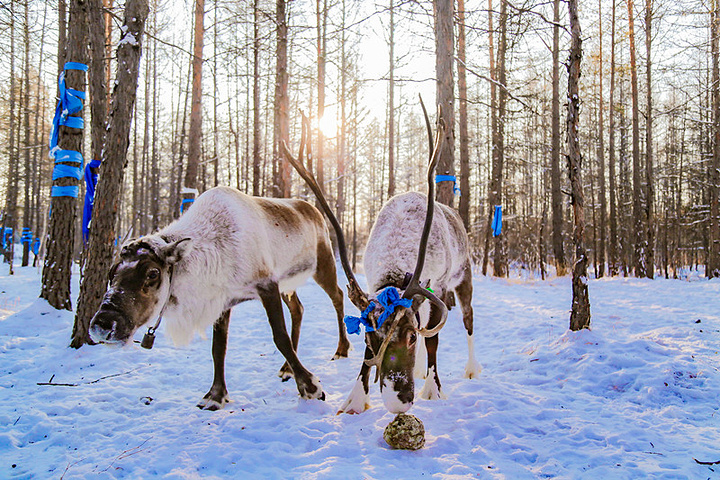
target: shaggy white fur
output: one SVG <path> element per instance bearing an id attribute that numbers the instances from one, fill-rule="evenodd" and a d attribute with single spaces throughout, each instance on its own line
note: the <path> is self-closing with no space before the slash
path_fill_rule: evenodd
<path id="1" fill-rule="evenodd" d="M 182 217 L 157 233 L 143 239 L 162 245 L 183 238 L 192 239 L 179 245 L 179 259 L 175 265 L 169 291 L 163 292 L 158 310 L 166 303 L 163 315 L 167 333 L 177 345 L 187 344 L 197 332 L 202 333 L 218 319 L 223 311 L 240 301 L 258 298 L 257 285 L 268 280 L 277 282 L 281 292 L 289 292 L 302 285 L 316 269 L 318 244 L 329 240 L 326 226 L 318 211 L 301 201 L 289 199 L 265 199 L 248 196 L 232 188 L 216 187 L 202 194 Z M 277 222 L 273 215 L 281 215 L 286 222 Z M 289 207 L 281 211 L 275 205 Z"/>

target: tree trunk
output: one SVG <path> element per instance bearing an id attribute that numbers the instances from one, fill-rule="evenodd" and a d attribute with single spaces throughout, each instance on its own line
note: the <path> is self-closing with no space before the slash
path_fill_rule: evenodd
<path id="1" fill-rule="evenodd" d="M 654 182 L 653 165 L 654 161 L 653 154 L 653 114 L 652 110 L 651 53 L 652 32 L 653 0 L 646 0 L 645 23 L 646 65 L 646 81 L 647 85 L 646 98 L 646 187 L 645 220 L 647 229 L 646 266 L 646 276 L 651 279 L 654 278 L 655 263 L 655 229 Z"/>
<path id="2" fill-rule="evenodd" d="M 498 93 L 498 103 L 497 126 L 493 138 L 493 174 L 490 187 L 493 198 L 490 207 L 503 204 L 504 160 L 504 150 L 507 93 L 506 74 L 507 28 L 507 0 L 501 0 L 499 23 L 499 39 L 497 57 L 497 73 L 500 86 Z M 506 235 L 502 234 L 494 237 L 493 267 L 495 276 L 504 277 L 508 276 L 507 262 L 505 248 L 505 241 Z"/>
<path id="3" fill-rule="evenodd" d="M 436 79 L 436 99 L 445 128 L 445 140 L 443 144 L 436 170 L 437 175 L 455 176 L 454 163 L 454 147 L 455 143 L 454 122 L 454 81 L 453 76 L 454 54 L 454 0 L 433 0 L 436 53 L 435 57 Z M 453 206 L 455 182 L 451 180 L 444 180 L 437 183 L 436 199 L 440 202 L 449 206 Z"/>
<path id="4" fill-rule="evenodd" d="M 582 159 L 579 140 L 579 117 L 580 109 L 579 86 L 580 69 L 582 57 L 582 40 L 577 8 L 577 0 L 568 0 L 569 17 L 571 32 L 571 44 L 568 65 L 568 106 L 567 127 L 568 149 L 568 165 L 571 187 L 571 194 L 574 220 L 573 237 L 575 252 L 572 280 L 572 307 L 570 321 L 570 329 L 574 331 L 590 327 L 590 305 L 588 292 L 587 265 L 588 260 L 584 246 L 584 206 L 583 187 L 581 178 L 582 170 Z"/>
<path id="5" fill-rule="evenodd" d="M 15 55 L 15 14 L 14 10 L 15 2 L 10 3 L 10 66 L 9 71 L 10 75 L 9 126 L 7 151 L 8 155 L 7 186 L 3 219 L 2 242 L 5 247 L 4 255 L 5 262 L 9 263 L 9 274 L 13 276 L 14 239 L 17 221 L 16 216 L 17 205 L 18 173 L 19 161 L 15 144 L 15 125 L 16 121 L 15 112 L 15 65 L 14 61 Z M 6 244 L 6 230 L 10 228 L 9 244 Z"/>
<path id="6" fill-rule="evenodd" d="M 325 108 L 325 79 L 326 73 L 327 33 L 327 21 L 328 11 L 327 0 L 316 0 L 317 36 L 317 50 L 318 94 L 317 117 L 318 125 L 324 116 Z M 316 177 L 321 190 L 325 191 L 324 164 L 324 135 L 321 129 L 317 128 Z"/>
<path id="7" fill-rule="evenodd" d="M 599 0 L 599 55 L 600 59 L 599 68 L 599 107 L 598 130 L 598 166 L 599 170 L 598 181 L 599 192 L 598 193 L 600 206 L 599 225 L 596 231 L 599 230 L 596 268 L 598 277 L 603 277 L 605 274 L 606 252 L 606 222 L 607 214 L 606 193 L 605 170 L 604 118 L 603 68 L 604 64 L 603 51 L 603 34 L 601 0 Z"/>
<path id="8" fill-rule="evenodd" d="M 633 0 L 627 0 L 628 10 L 628 31 L 630 55 L 631 90 L 632 112 L 632 128 L 633 138 L 632 142 L 633 184 L 633 265 L 636 277 L 647 277 L 646 263 L 647 241 L 643 218 L 644 214 L 642 193 L 640 155 L 639 120 L 639 100 L 634 25 L 634 13 Z"/>
<path id="9" fill-rule="evenodd" d="M 388 198 L 394 197 L 395 193 L 395 103 L 394 99 L 395 81 L 395 65 L 394 50 L 395 46 L 394 33 L 395 29 L 394 8 L 394 1 L 390 0 L 389 11 L 390 15 L 389 32 L 389 79 L 388 102 Z"/>
<path id="10" fill-rule="evenodd" d="M 470 202 L 470 172 L 469 149 L 468 126 L 467 99 L 466 60 L 465 17 L 465 0 L 458 0 L 458 77 L 459 133 L 460 147 L 459 151 L 460 155 L 460 187 L 461 195 L 459 201 L 459 212 L 464 224 L 466 230 L 470 230 L 470 214 L 469 210 Z"/>
<path id="11" fill-rule="evenodd" d="M 719 0 L 713 0 L 711 12 L 712 88 L 713 114 L 713 140 L 712 163 L 709 188 L 710 192 L 710 248 L 709 252 L 707 278 L 720 277 L 720 152 L 720 42 L 720 13 Z"/>
<path id="12" fill-rule="evenodd" d="M 619 249 L 618 245 L 617 216 L 617 196 L 615 152 L 615 104 L 614 100 L 616 71 L 615 64 L 615 36 L 616 14 L 616 0 L 613 0 L 612 5 L 611 36 L 610 82 L 609 103 L 609 170 L 608 174 L 609 178 L 609 208 L 610 212 L 609 223 L 608 268 L 610 276 L 615 276 L 619 273 L 618 264 L 618 253 Z"/>
<path id="13" fill-rule="evenodd" d="M 202 75 L 204 32 L 204 16 L 205 0 L 195 0 L 194 41 L 192 63 L 192 93 L 187 166 L 185 171 L 184 186 L 182 193 L 182 200 L 185 204 L 185 211 L 194 200 L 197 191 L 198 169 L 201 162 L 202 120 Z"/>
<path id="14" fill-rule="evenodd" d="M 277 167 L 277 174 L 274 180 L 274 196 L 287 198 L 291 196 L 291 165 L 283 159 L 280 153 L 280 143 L 283 141 L 289 144 L 289 107 L 288 84 L 288 23 L 287 4 L 286 0 L 276 0 L 276 22 L 277 34 L 276 57 L 276 75 L 274 109 L 274 131 L 273 154 L 274 163 Z"/>
<path id="15" fill-rule="evenodd" d="M 488 50 L 490 82 L 490 112 L 491 154 L 493 167 L 495 163 L 495 144 L 497 125 L 497 98 L 496 77 L 493 20 L 493 9 L 492 0 L 488 0 Z M 489 177 L 490 185 L 487 197 L 487 217 L 482 265 L 482 274 L 487 276 L 487 267 L 489 259 L 490 242 L 492 235 L 492 230 L 491 226 L 492 222 L 494 209 L 493 204 L 494 200 L 493 187 L 493 174 L 494 168 L 492 168 Z"/>
<path id="16" fill-rule="evenodd" d="M 261 139 L 260 110 L 260 69 L 259 58 L 260 42 L 259 23 L 260 19 L 259 0 L 255 0 L 254 3 L 253 13 L 254 17 L 253 28 L 254 35 L 253 40 L 253 67 L 254 71 L 253 76 L 253 136 L 253 181 L 252 196 L 260 196 L 260 176 L 261 158 L 260 151 L 261 147 L 260 143 Z"/>
<path id="17" fill-rule="evenodd" d="M 42 287 L 40 296 L 48 301 L 53 308 L 71 310 L 70 285 L 75 238 L 76 202 L 77 194 L 78 182 L 75 178 L 65 176 L 53 181 L 53 195 L 51 201 L 52 214 L 50 219 L 49 234 L 46 245 L 47 251 L 42 276 Z M 67 50 L 67 56 L 70 61 L 86 64 L 88 55 L 87 48 L 88 44 L 87 37 L 86 19 L 88 4 L 83 0 L 71 0 L 70 5 L 70 15 Z M 58 147 L 63 150 L 82 153 L 83 129 L 59 126 Z M 83 70 L 69 69 L 65 71 L 66 86 L 70 89 L 84 91 L 85 83 L 85 74 Z M 60 164 L 75 167 L 79 166 L 76 162 L 63 161 L 62 157 L 56 159 Z M 70 116 L 82 117 L 82 109 Z"/>
<path id="18" fill-rule="evenodd" d="M 117 52 L 118 63 L 117 76 L 112 95 L 112 105 L 106 139 L 107 145 L 101 166 L 95 198 L 93 227 L 90 234 L 87 264 L 93 267 L 86 269 L 80 288 L 79 301 L 73 329 L 72 347 L 77 348 L 91 341 L 88 335 L 89 324 L 93 315 L 99 306 L 107 283 L 107 274 L 112 264 L 116 230 L 126 158 L 129 142 L 129 136 L 136 96 L 139 67 L 145 23 L 149 10 L 147 0 L 128 0 L 125 7 L 123 30 L 125 36 L 120 40 Z"/>
<path id="19" fill-rule="evenodd" d="M 552 222 L 552 242 L 557 276 L 563 276 L 567 274 L 567 265 L 565 259 L 563 235 L 563 201 L 561 187 L 560 162 L 560 67 L 559 59 L 560 0 L 553 0 L 554 15 L 552 59 L 553 63 L 552 78 L 552 99 L 551 174 Z"/>
<path id="20" fill-rule="evenodd" d="M 23 107 L 24 143 L 24 170 L 25 174 L 24 189 L 23 230 L 23 235 L 21 239 L 23 248 L 21 266 L 27 266 L 29 263 L 29 257 L 30 245 L 32 241 L 32 221 L 31 199 L 30 195 L 31 191 L 31 180 L 32 176 L 31 172 L 30 153 L 30 85 L 30 59 L 29 10 L 28 3 L 26 0 L 24 10 L 23 33 L 25 54 L 24 65 L 24 74 L 25 80 L 24 84 Z"/>

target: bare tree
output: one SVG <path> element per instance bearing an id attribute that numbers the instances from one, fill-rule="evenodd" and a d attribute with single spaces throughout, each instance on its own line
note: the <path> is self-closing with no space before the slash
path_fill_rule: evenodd
<path id="1" fill-rule="evenodd" d="M 457 64 L 458 72 L 458 95 L 459 117 L 458 122 L 460 146 L 460 186 L 461 194 L 459 202 L 459 212 L 467 231 L 470 227 L 470 170 L 468 128 L 467 95 L 466 60 L 465 15 L 465 0 L 458 0 L 458 60 Z"/>
<path id="2" fill-rule="evenodd" d="M 633 0 L 627 0 L 628 12 L 628 32 L 630 55 L 631 90 L 632 112 L 632 156 L 633 172 L 632 176 L 633 192 L 633 264 L 636 276 L 643 277 L 647 276 L 646 266 L 647 240 L 643 217 L 645 213 L 643 207 L 640 158 L 639 105 L 636 52 L 634 28 L 634 11 Z"/>
<path id="3" fill-rule="evenodd" d="M 78 348 L 87 343 L 91 343 L 88 333 L 89 325 L 93 315 L 100 305 L 107 281 L 106 273 L 112 264 L 117 221 L 120 207 L 121 192 L 129 143 L 129 136 L 136 96 L 140 59 L 146 19 L 149 11 L 147 0 L 128 0 L 125 6 L 123 29 L 123 37 L 119 43 L 117 54 L 118 62 L 117 77 L 113 91 L 107 136 L 107 147 L 104 152 L 95 199 L 93 227 L 90 233 L 87 264 L 93 268 L 86 268 L 81 284 L 77 312 L 74 323 L 71 347 Z"/>
<path id="4" fill-rule="evenodd" d="M 75 239 L 76 213 L 76 200 L 78 192 L 77 177 L 70 175 L 65 175 L 54 180 L 51 204 L 52 211 L 49 227 L 49 233 L 46 245 L 46 254 L 42 277 L 42 287 L 40 296 L 56 309 L 71 309 L 70 286 Z M 88 55 L 86 20 L 88 4 L 83 0 L 71 0 L 70 5 L 70 16 L 67 47 L 67 58 L 76 63 L 86 64 Z M 67 169 L 79 168 L 82 164 L 83 129 L 59 124 L 57 144 L 61 152 L 72 152 L 56 157 L 56 168 L 61 164 Z M 64 71 L 66 87 L 76 91 L 84 91 L 85 83 L 85 69 L 69 68 Z M 70 118 L 82 116 L 82 108 L 75 113 L 71 114 Z"/>
<path id="5" fill-rule="evenodd" d="M 608 260 L 608 269 L 611 276 L 617 275 L 619 271 L 618 264 L 619 260 L 618 253 L 619 247 L 618 242 L 617 219 L 617 196 L 615 150 L 615 97 L 616 75 L 615 50 L 616 16 L 616 0 L 612 0 L 611 37 L 610 80 L 609 105 L 609 169 L 608 173 L 609 179 L 609 203 L 610 201 Z"/>
<path id="6" fill-rule="evenodd" d="M 605 273 L 606 254 L 606 222 L 607 214 L 606 193 L 605 170 L 604 118 L 603 66 L 604 68 L 603 47 L 602 1 L 598 1 L 599 11 L 599 55 L 600 59 L 599 66 L 599 99 L 598 122 L 598 155 L 597 153 L 599 172 L 598 178 L 599 182 L 599 199 L 600 207 L 599 230 L 599 241 L 596 266 L 598 277 L 603 277 Z"/>
<path id="7" fill-rule="evenodd" d="M 552 242 L 557 276 L 564 276 L 567 272 L 567 267 L 565 259 L 563 236 L 563 215 L 560 168 L 560 91 L 559 87 L 560 77 L 559 48 L 560 26 L 560 0 L 553 0 L 553 18 L 552 81 L 552 115 L 551 160 L 552 233 Z"/>
<path id="8" fill-rule="evenodd" d="M 389 31 L 389 75 L 388 98 L 388 198 L 395 196 L 395 152 L 396 148 L 395 143 L 395 102 L 394 98 L 395 86 L 395 53 L 394 55 L 395 43 L 394 35 L 395 29 L 395 10 L 393 0 L 390 0 L 389 9 L 390 16 Z"/>
<path id="9" fill-rule="evenodd" d="M 188 155 L 184 181 L 184 189 L 182 193 L 182 198 L 186 205 L 193 202 L 198 185 L 198 171 L 201 156 L 202 124 L 202 76 L 204 33 L 204 18 L 205 0 L 195 0 L 194 29 L 194 37 L 192 63 L 192 95 L 189 134 Z"/>
<path id="10" fill-rule="evenodd" d="M 579 119 L 580 107 L 579 84 L 580 70 L 583 53 L 581 31 L 578 15 L 577 0 L 568 0 L 569 19 L 571 31 L 571 43 L 568 64 L 568 113 L 567 118 L 568 168 L 571 186 L 571 193 L 574 223 L 573 234 L 573 242 L 575 249 L 575 254 L 572 279 L 572 305 L 570 321 L 570 329 L 574 331 L 590 327 L 590 306 L 588 290 L 587 265 L 588 261 L 584 245 L 584 200 L 582 180 L 582 158 L 579 139 Z"/>
<path id="11" fill-rule="evenodd" d="M 283 141 L 289 144 L 289 107 L 288 84 L 288 33 L 287 0 L 276 0 L 276 66 L 274 112 L 274 122 L 273 161 L 276 166 L 276 175 L 274 181 L 274 196 L 281 197 L 290 197 L 291 191 L 291 164 L 282 160 L 280 152 L 280 143 Z"/>
<path id="12" fill-rule="evenodd" d="M 646 74 L 646 139 L 645 143 L 646 151 L 645 221 L 647 231 L 646 236 L 646 276 L 654 279 L 655 261 L 655 209 L 654 205 L 653 142 L 653 102 L 651 74 L 652 68 L 651 46 L 652 40 L 653 0 L 646 0 L 645 17 Z"/>
<path id="13" fill-rule="evenodd" d="M 712 67 L 712 91 L 713 113 L 713 140 L 712 163 L 709 188 L 710 192 L 710 223 L 709 242 L 710 244 L 707 277 L 711 278 L 720 277 L 720 151 L 720 29 L 720 8 L 718 0 L 713 0 L 711 4 L 711 45 Z"/>
<path id="14" fill-rule="evenodd" d="M 445 139 L 436 170 L 439 175 L 454 176 L 454 148 L 455 144 L 454 121 L 454 80 L 453 76 L 454 54 L 454 0 L 433 0 L 434 14 L 435 37 L 436 98 L 445 126 Z M 455 182 L 451 180 L 443 180 L 437 183 L 437 200 L 449 206 L 453 205 Z"/>

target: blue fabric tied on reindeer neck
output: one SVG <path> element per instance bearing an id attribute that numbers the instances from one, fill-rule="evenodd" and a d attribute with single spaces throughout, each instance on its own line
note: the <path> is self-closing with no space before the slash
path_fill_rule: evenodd
<path id="1" fill-rule="evenodd" d="M 377 295 L 377 302 L 385 309 L 376 322 L 378 330 L 382 325 L 395 311 L 396 307 L 400 306 L 408 308 L 412 306 L 412 299 L 402 299 L 398 291 L 395 287 L 390 286 L 386 288 Z M 368 318 L 370 312 L 374 310 L 376 306 L 375 300 L 371 300 L 368 307 L 362 312 L 360 317 L 346 316 L 344 320 L 349 334 L 360 334 L 360 324 L 364 325 L 366 332 L 371 332 L 375 330 Z"/>

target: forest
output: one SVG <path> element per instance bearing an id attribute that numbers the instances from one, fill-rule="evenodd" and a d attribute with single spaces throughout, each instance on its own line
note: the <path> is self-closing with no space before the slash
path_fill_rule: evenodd
<path id="1" fill-rule="evenodd" d="M 383 203 L 397 193 L 426 189 L 427 134 L 417 95 L 422 94 L 433 119 L 441 115 L 448 128 L 446 150 L 438 168 L 438 201 L 457 207 L 470 237 L 472 258 L 479 274 L 498 276 L 586 275 L 682 278 L 690 269 L 720 277 L 720 97 L 718 1 L 543 1 L 291 0 L 50 0 L 8 0 L 0 5 L 0 50 L 5 58 L 0 99 L 3 166 L 0 180 L 5 256 L 12 272 L 13 244 L 19 240 L 23 247 L 22 264 L 44 262 L 42 296 L 57 308 L 70 308 L 69 273 L 75 262 L 108 267 L 116 245 L 167 225 L 193 203 L 194 196 L 216 185 L 231 185 L 251 195 L 315 199 L 279 153 L 282 140 L 297 150 L 303 113 L 310 117 L 310 165 L 346 232 L 353 264 L 361 262 L 364 242 Z M 56 150 L 80 152 L 79 167 L 50 149 L 60 76 L 82 107 L 68 116 L 84 116 L 84 129 L 60 122 Z M 94 311 L 102 291 L 79 299 L 78 313 Z M 96 189 L 96 218 L 88 226 L 81 213 Z M 492 233 L 496 205 L 502 209 L 502 233 Z M 93 268 L 103 284 L 108 268 Z M 86 65 L 85 70 L 67 66 L 67 61 Z"/>

